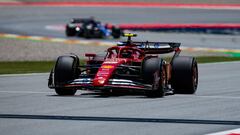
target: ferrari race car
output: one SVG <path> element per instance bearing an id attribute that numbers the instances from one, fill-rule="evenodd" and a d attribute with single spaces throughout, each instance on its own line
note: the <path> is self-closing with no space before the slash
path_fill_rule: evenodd
<path id="1" fill-rule="evenodd" d="M 108 24 L 103 25 L 101 22 L 97 21 L 93 18 L 73 18 L 70 23 L 69 22 L 66 26 L 65 33 L 67 37 L 75 36 L 87 38 L 104 38 L 113 36 L 111 37 L 115 38 L 120 38 L 123 32 L 120 28 L 118 28 L 115 26 L 111 26 L 111 28 L 108 27 Z"/>
<path id="2" fill-rule="evenodd" d="M 84 54 L 88 58 L 85 65 L 79 65 L 79 60 L 78 56 L 72 54 L 70 55 L 65 55 L 58 57 L 55 66 L 50 73 L 48 87 L 54 89 L 58 95 L 74 95 L 77 90 L 86 90 L 99 91 L 103 93 L 122 91 L 140 91 L 149 97 L 162 97 L 167 94 L 171 93 L 194 94 L 197 89 L 198 83 L 198 67 L 196 59 L 192 57 L 180 56 L 180 43 L 166 42 L 137 42 L 130 40 L 137 34 L 124 34 L 124 36 L 128 37 L 128 40 L 124 42 L 120 42 L 115 46 L 108 48 L 105 56 L 94 54 Z M 169 63 L 159 56 L 162 54 L 173 52 L 174 54 Z"/>

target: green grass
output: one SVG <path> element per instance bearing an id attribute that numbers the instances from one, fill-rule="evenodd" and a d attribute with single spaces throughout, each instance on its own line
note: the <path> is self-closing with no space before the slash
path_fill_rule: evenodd
<path id="1" fill-rule="evenodd" d="M 50 72 L 55 63 L 54 61 L 26 61 L 24 62 L 0 62 L 0 74 L 12 74 L 29 73 L 39 73 Z M 218 56 L 214 57 L 197 57 L 198 64 L 199 63 L 207 63 L 218 62 L 235 61 L 240 61 L 240 57 L 229 57 Z"/>
<path id="2" fill-rule="evenodd" d="M 231 57 L 217 56 L 210 56 L 212 57 L 206 56 L 200 56 L 202 57 L 198 57 L 196 58 L 198 63 L 206 63 L 221 62 L 225 62 L 236 61 L 240 61 L 240 57 Z"/>
<path id="3" fill-rule="evenodd" d="M 35 73 L 50 72 L 51 68 L 54 66 L 54 62 L 52 61 L 28 61 L 26 62 L 0 62 L 0 74 L 11 74 L 28 73 Z"/>

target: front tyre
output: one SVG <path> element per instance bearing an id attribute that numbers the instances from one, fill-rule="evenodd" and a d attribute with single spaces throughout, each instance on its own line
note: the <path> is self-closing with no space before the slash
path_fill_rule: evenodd
<path id="1" fill-rule="evenodd" d="M 175 93 L 182 94 L 193 94 L 196 92 L 198 84 L 198 68 L 197 61 L 192 57 L 187 57 L 179 56 L 174 59 L 172 63 L 172 74 L 171 85 L 174 90 Z"/>
<path id="2" fill-rule="evenodd" d="M 67 37 L 71 37 L 76 35 L 76 27 L 74 26 L 70 26 L 73 24 L 67 24 L 66 26 L 65 33 Z"/>
<path id="3" fill-rule="evenodd" d="M 70 81 L 74 80 L 78 75 L 79 77 L 80 69 L 78 69 L 79 63 L 79 59 L 75 56 L 60 56 L 57 60 L 54 70 L 54 82 L 56 86 L 55 91 L 58 95 L 74 95 L 76 93 L 76 89 L 72 88 L 65 88 L 62 86 Z"/>
<path id="4" fill-rule="evenodd" d="M 61 88 L 55 88 L 55 92 L 60 96 L 70 96 L 75 95 L 75 94 L 77 90 L 73 89 Z"/>

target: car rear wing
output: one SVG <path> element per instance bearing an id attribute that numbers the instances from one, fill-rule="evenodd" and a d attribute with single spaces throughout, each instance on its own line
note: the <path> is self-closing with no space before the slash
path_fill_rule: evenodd
<path id="1" fill-rule="evenodd" d="M 174 52 L 179 52 L 180 50 L 179 46 L 180 48 L 181 43 L 171 42 L 147 42 L 149 41 L 143 42 L 134 42 L 136 41 L 132 42 L 131 41 L 130 46 L 138 46 L 136 47 L 142 50 L 147 54 L 160 54 L 173 52 L 176 51 Z M 117 45 L 121 46 L 126 46 L 130 43 L 127 42 L 120 42 L 122 43 Z"/>

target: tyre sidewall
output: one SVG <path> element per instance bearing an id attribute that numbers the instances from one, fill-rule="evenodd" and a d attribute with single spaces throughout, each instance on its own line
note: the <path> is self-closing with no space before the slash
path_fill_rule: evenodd
<path id="1" fill-rule="evenodd" d="M 171 84 L 176 93 L 183 94 L 192 94 L 196 92 L 198 81 L 198 70 L 197 63 L 195 59 L 196 58 L 190 57 L 185 57 L 181 56 L 174 58 L 172 65 L 172 75 Z M 197 75 L 196 78 L 193 78 L 194 72 L 192 71 L 196 70 Z M 193 80 L 196 79 L 196 81 Z"/>

